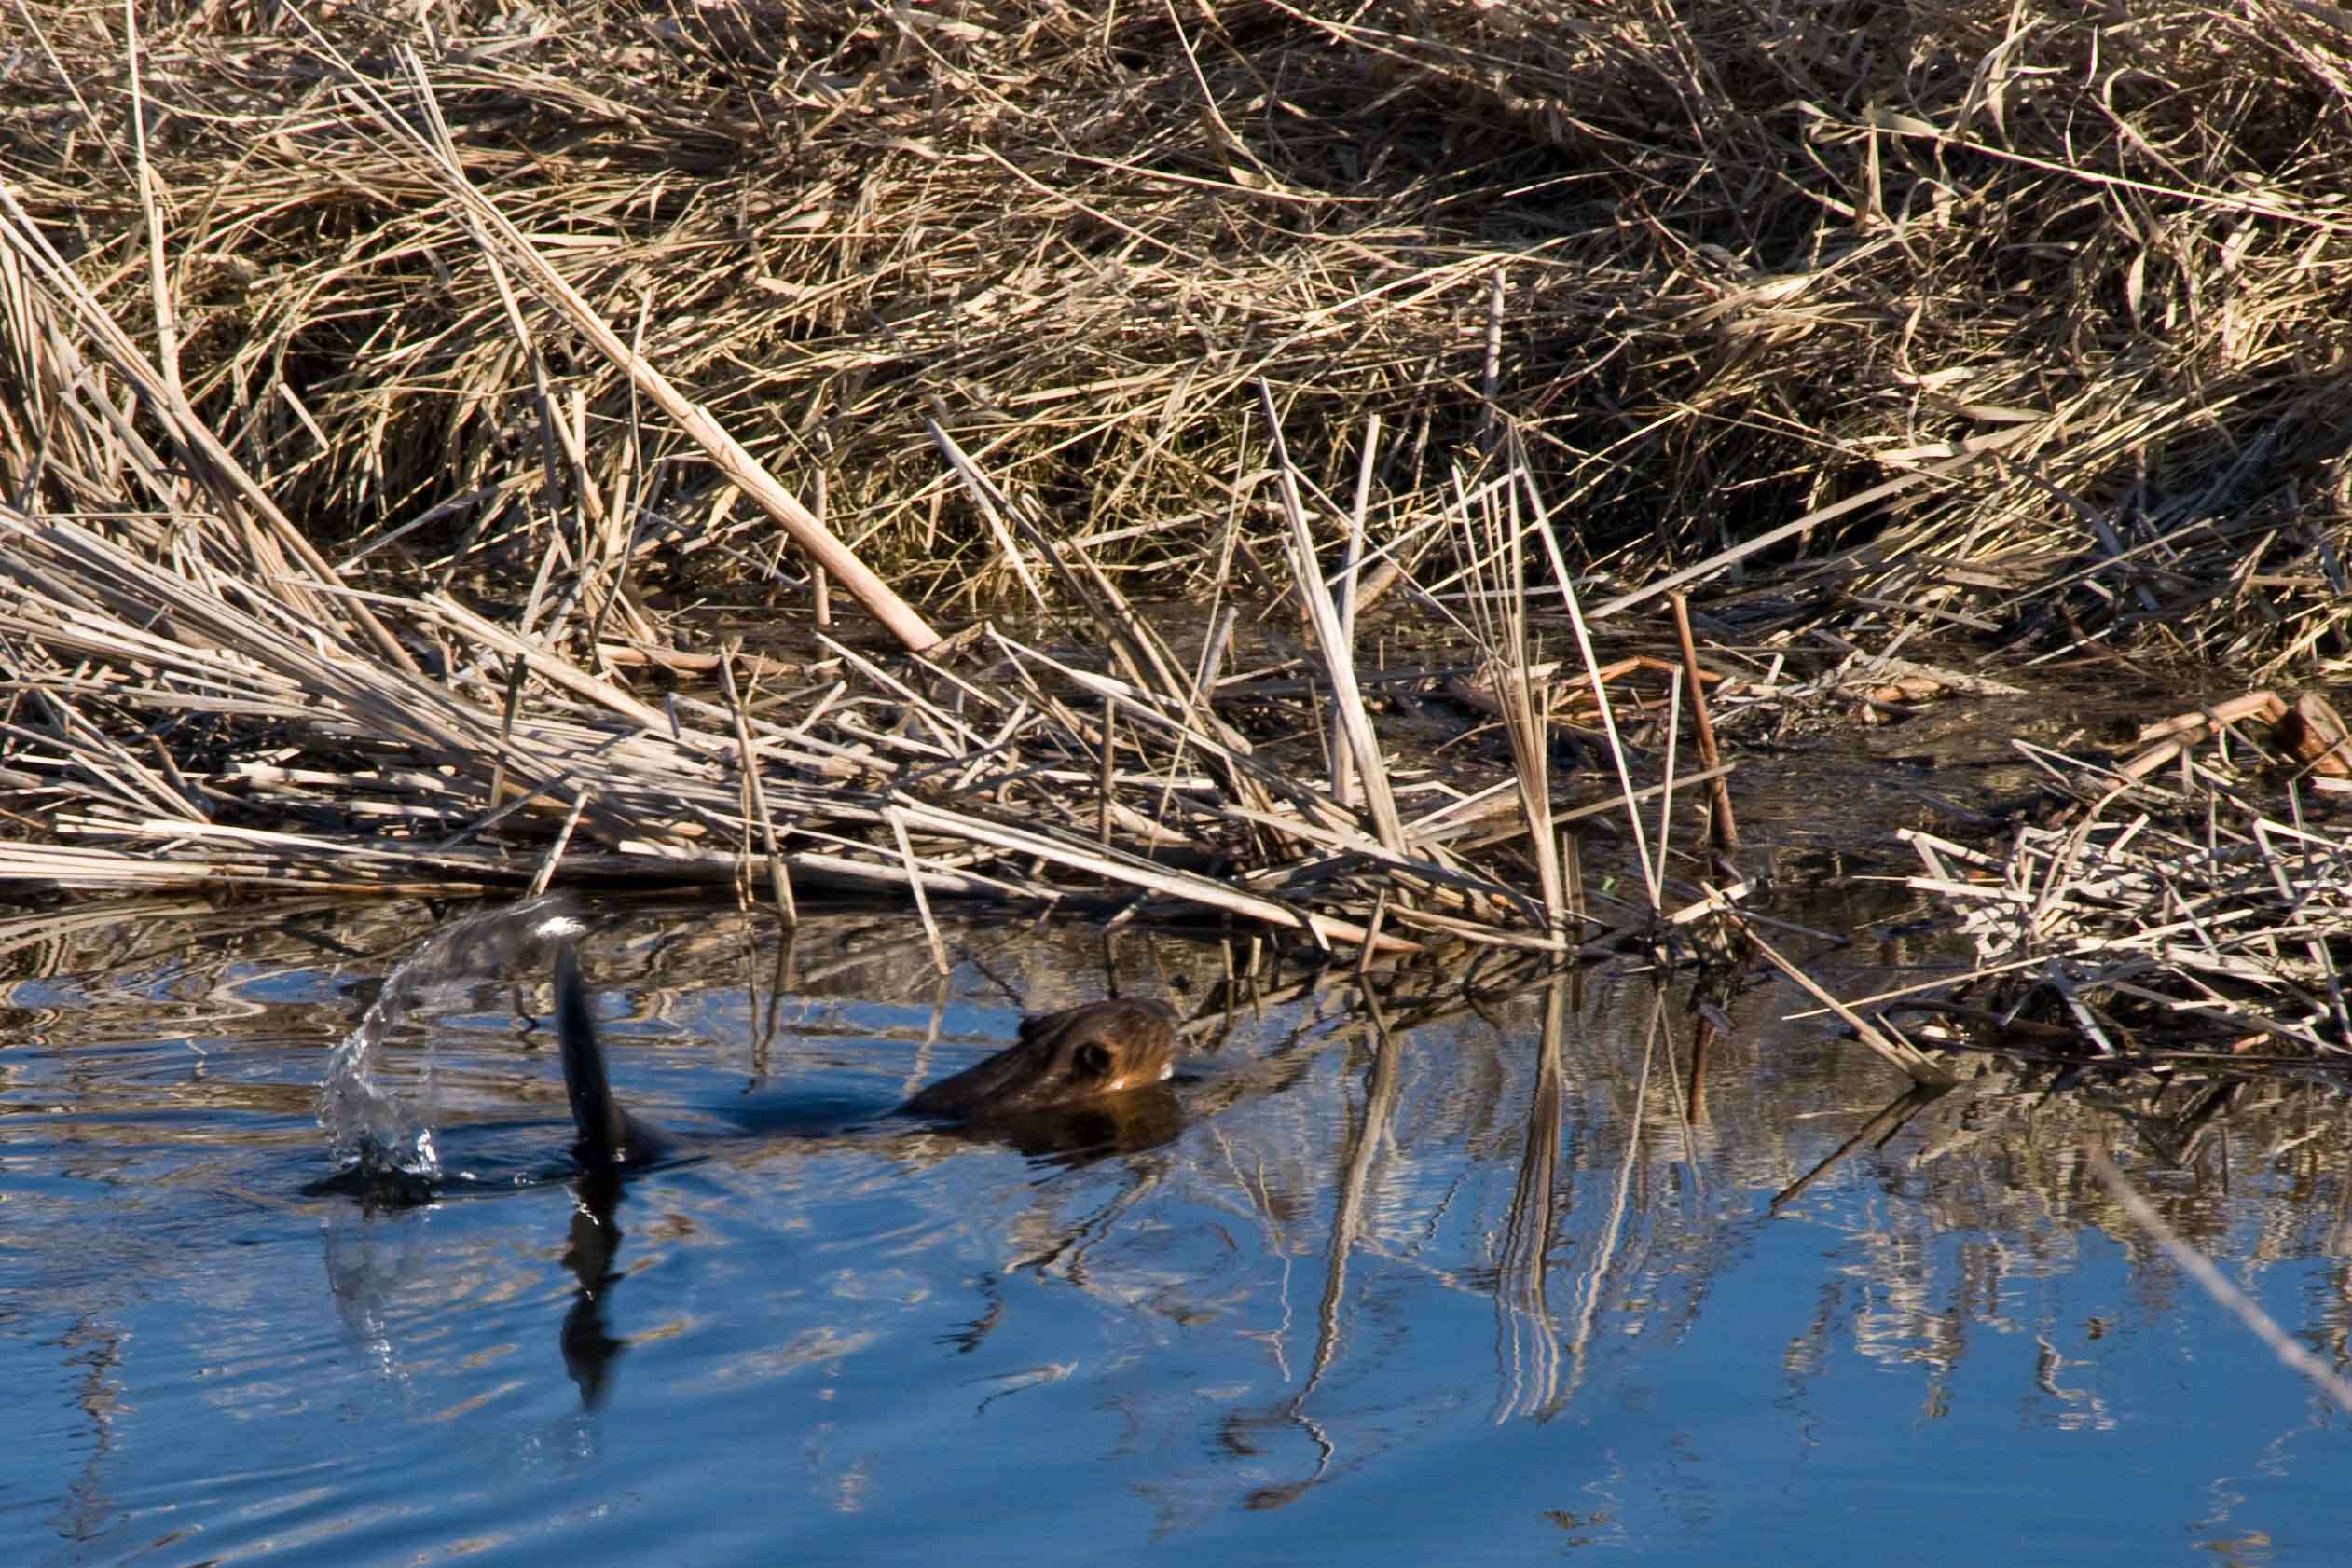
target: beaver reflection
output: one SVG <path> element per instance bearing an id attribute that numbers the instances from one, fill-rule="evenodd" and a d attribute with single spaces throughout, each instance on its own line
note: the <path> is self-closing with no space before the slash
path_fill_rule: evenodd
<path id="1" fill-rule="evenodd" d="M 617 1217 L 626 1194 L 623 1168 L 615 1163 L 584 1168 L 573 1185 L 574 1205 L 562 1260 L 577 1281 L 574 1298 L 558 1328 L 557 1345 L 568 1373 L 578 1388 L 583 1410 L 596 1410 L 610 1392 L 614 1363 L 630 1343 L 611 1332 L 608 1316 L 612 1293 L 626 1277 L 616 1259 L 626 1233 Z M 972 1121 L 956 1130 L 961 1135 L 1007 1145 L 1025 1154 L 1074 1168 L 1114 1154 L 1138 1152 L 1172 1140 L 1183 1121 L 1176 1094 L 1162 1082 L 995 1121 Z M 975 1348 L 987 1330 L 983 1324 L 957 1341 L 967 1350 Z"/>
<path id="2" fill-rule="evenodd" d="M 1074 1163 L 1101 1154 L 1139 1150 L 1165 1142 L 1176 1133 L 1182 1117 L 1167 1081 L 1173 1073 L 1176 1015 L 1165 1004 L 1148 1000 L 1111 999 L 1025 1018 L 1013 1046 L 920 1092 L 897 1108 L 901 1114 L 963 1124 L 970 1136 L 1007 1145 L 1031 1156 L 1057 1155 Z M 580 1159 L 591 1171 L 643 1163 L 667 1153 L 670 1141 L 622 1107 L 612 1093 L 576 955 L 567 943 L 557 951 L 555 970 L 557 1031 Z"/>
<path id="3" fill-rule="evenodd" d="M 616 1173 L 609 1167 L 584 1172 L 575 1190 L 576 1202 L 563 1260 L 578 1282 L 576 1297 L 558 1331 L 558 1346 L 568 1372 L 579 1389 L 583 1409 L 596 1410 L 606 1392 L 611 1364 L 627 1344 L 610 1334 L 605 1313 L 606 1294 L 623 1277 L 615 1263 L 622 1234 L 616 1217 L 621 1184 Z"/>

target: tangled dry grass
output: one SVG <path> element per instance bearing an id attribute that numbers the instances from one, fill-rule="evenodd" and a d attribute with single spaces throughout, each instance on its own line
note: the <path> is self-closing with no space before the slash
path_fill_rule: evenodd
<path id="1" fill-rule="evenodd" d="M 1904 992 L 1906 1009 L 1946 1013 L 1993 1040 L 2043 1052 L 2067 1048 L 2106 1064 L 2323 1062 L 2340 1067 L 2352 1053 L 2352 1022 L 2341 976 L 2352 940 L 2352 844 L 2325 808 L 2352 792 L 2352 743 L 2331 706 L 2308 693 L 2294 704 L 2261 690 L 2144 726 L 2136 755 L 2111 763 L 2016 743 L 2056 789 L 2040 820 L 2022 820 L 1990 854 L 1912 828 L 1902 831 L 1925 867 L 1911 885 L 1947 906 L 1955 930 L 1973 941 L 1979 970 Z"/>
<path id="2" fill-rule="evenodd" d="M 143 7 L 135 51 L 117 7 L 13 0 L 21 29 L 0 50 L 0 177 L 110 313 L 164 351 L 199 416 L 293 518 L 373 567 L 535 566 L 550 517 L 603 527 L 651 577 L 799 576 L 767 522 L 530 295 L 509 301 L 445 183 L 355 88 L 364 78 L 415 117 L 398 51 L 417 50 L 465 172 L 630 343 L 679 382 L 918 601 L 1004 586 L 1013 551 L 980 521 L 927 435 L 928 418 L 1107 561 L 1205 576 L 1264 554 L 1281 524 L 1248 387 L 1272 382 L 1301 472 L 1344 474 L 1368 416 L 1383 423 L 1371 531 L 1408 558 L 1513 431 L 1605 593 L 1745 546 L 1749 575 L 1716 573 L 1714 612 L 1736 626 L 1801 616 L 1918 619 L 2043 634 L 2044 646 L 2120 634 L 2250 665 L 2302 667 L 2344 656 L 2352 37 L 2332 10 L 2280 0 L 2091 7 L 2029 0 L 1384 3 L 1336 8 L 1253 0 L 1121 7 L 609 3 Z M 0 265 L 0 480 L 29 509 L 115 515 L 158 500 L 74 433 L 120 384 L 57 364 L 43 289 Z M 136 97 L 158 224 L 142 209 Z"/>

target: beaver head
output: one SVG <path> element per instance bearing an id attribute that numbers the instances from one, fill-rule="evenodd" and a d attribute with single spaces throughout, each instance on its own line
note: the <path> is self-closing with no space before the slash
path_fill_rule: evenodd
<path id="1" fill-rule="evenodd" d="M 1057 1109 L 1167 1080 L 1173 1072 L 1176 1014 L 1165 1003 L 1114 998 L 1026 1018 L 1021 1023 L 1016 1044 L 962 1072 L 928 1086 L 903 1105 L 909 1114 L 950 1120 L 994 1120 Z"/>

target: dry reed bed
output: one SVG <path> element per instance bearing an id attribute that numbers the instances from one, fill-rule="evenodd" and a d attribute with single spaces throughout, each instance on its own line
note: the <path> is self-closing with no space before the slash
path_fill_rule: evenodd
<path id="1" fill-rule="evenodd" d="M 1280 578 L 1286 527 L 1251 389 L 1268 379 L 1302 474 L 1341 473 L 1369 417 L 1385 424 L 1369 532 L 1407 560 L 1456 536 L 1437 522 L 1518 433 L 1604 618 L 1669 567 L 1773 566 L 1763 584 L 1721 579 L 1716 612 L 1745 630 L 1824 615 L 2156 642 L 2280 668 L 2345 653 L 2346 256 L 2352 254 L 2352 44 L 2331 12 L 2286 0 L 2212 6 L 1699 4 L 1669 8 L 1516 1 L 1323 9 L 1256 0 L 1172 7 L 448 5 L 414 22 L 375 7 L 256 7 L 150 8 L 135 49 L 117 8 L 27 0 L 0 90 L 0 177 L 112 315 L 134 327 L 244 469 L 296 517 L 348 532 L 347 557 L 447 585 L 456 555 L 530 571 L 550 515 L 582 517 L 641 573 L 800 577 L 758 512 L 597 355 L 478 260 L 465 204 L 354 85 L 369 81 L 417 118 L 399 47 L 420 50 L 457 160 L 600 315 L 766 464 L 828 494 L 838 530 L 915 596 L 1003 585 L 1018 560 L 936 462 L 927 415 L 1069 539 L 1131 566 Z M 21 270 L 0 266 L 0 479 L 28 511 L 113 511 L 157 482 L 109 444 L 84 442 L 119 386 L 47 354 L 42 308 Z"/>
<path id="2" fill-rule="evenodd" d="M 1258 382 L 1292 597 L 1312 628 L 1307 715 L 1325 759 L 1319 775 L 1267 763 L 1219 707 L 1253 672 L 1224 673 L 1237 614 L 1217 580 L 1206 640 L 1180 662 L 1087 553 L 1050 538 L 1035 495 L 1011 491 L 936 424 L 935 447 L 1043 603 L 1024 552 L 1049 569 L 1107 653 L 1061 657 L 983 626 L 944 641 L 723 428 L 601 318 L 468 175 L 420 59 L 403 53 L 414 124 L 384 91 L 364 89 L 366 107 L 453 196 L 477 262 L 500 283 L 516 342 L 532 344 L 510 276 L 545 302 L 891 630 L 912 661 L 891 666 L 838 642 L 795 691 L 740 690 L 735 652 L 681 655 L 624 589 L 636 529 L 590 505 L 540 531 L 537 574 L 520 609 L 493 620 L 447 591 L 362 592 L 315 549 L 186 391 L 174 332 L 159 330 L 152 357 L 19 205 L 0 192 L 0 239 L 21 297 L 19 349 L 52 404 L 34 475 L 104 476 L 118 499 L 78 515 L 0 505 L 0 632 L 11 653 L 0 794 L 30 841 L 0 856 L 0 875 L 53 887 L 486 887 L 571 878 L 757 881 L 790 922 L 797 883 L 907 889 L 946 970 L 928 901 L 939 894 L 1054 903 L 1117 891 L 1121 915 L 1211 912 L 1373 952 L 1464 939 L 1559 956 L 1584 949 L 1619 922 L 1590 915 L 1562 825 L 1598 806 L 1561 799 L 1549 777 L 1554 681 L 1538 671 L 1529 627 L 1530 558 L 1540 552 L 1572 622 L 1641 861 L 1650 919 L 1687 892 L 1709 913 L 1737 893 L 1668 884 L 1674 789 L 1713 783 L 1719 846 L 1730 832 L 1689 632 L 1670 679 L 1664 777 L 1637 788 L 1541 486 L 1515 436 L 1495 479 L 1458 494 L 1445 517 L 1465 564 L 1480 684 L 1500 702 L 1512 766 L 1490 781 L 1395 766 L 1362 693 L 1354 634 L 1381 425 L 1368 420 L 1352 511 L 1333 508 L 1290 461 L 1271 387 Z M 653 706 L 612 674 L 616 656 L 715 670 L 722 693 Z M 1701 771 L 1672 776 L 1683 699 L 1697 716 Z M 1350 541 L 1335 584 L 1318 555 L 1317 521 L 1338 521 Z M 538 398 L 549 458 L 568 445 L 563 413 Z M 585 447 L 571 447 L 576 496 L 592 496 Z M 1645 833 L 1639 801 L 1659 794 L 1657 830 Z M 141 210 L 154 238 L 165 220 L 150 191 Z M 90 391 L 119 383 L 131 413 Z"/>
<path id="3" fill-rule="evenodd" d="M 2332 797 L 2290 777 L 2282 798 L 2232 764 L 2262 760 L 2259 746 L 2177 755 L 2178 767 L 2145 774 L 2018 744 L 2076 804 L 2043 823 L 2019 825 L 2005 846 L 1983 851 L 1912 829 L 1904 833 L 1926 867 L 1910 884 L 1940 899 L 1974 946 L 1980 968 L 1967 976 L 1917 992 L 1891 1011 L 1934 1015 L 1940 1038 L 2133 1068 L 2222 1069 L 2291 1064 L 2352 1066 L 2352 1030 L 2343 974 L 2352 960 L 2352 837 L 2341 818 L 2314 815 Z"/>
<path id="4" fill-rule="evenodd" d="M 1114 908 L 1121 916 L 1217 915 L 1332 945 L 1410 952 L 1459 939 L 1558 956 L 1579 951 L 1643 913 L 1590 915 L 1562 828 L 1600 809 L 1631 813 L 1654 917 L 1687 885 L 1668 877 L 1672 794 L 1692 802 L 1719 767 L 1640 788 L 1620 750 L 1621 801 L 1573 804 L 1547 778 L 1550 681 L 1531 677 L 1523 628 L 1488 645 L 1487 687 L 1511 695 L 1512 768 L 1399 768 L 1374 734 L 1342 621 L 1309 555 L 1300 580 L 1325 638 L 1307 667 L 1329 700 L 1302 709 L 1332 728 L 1324 776 L 1268 763 L 1227 714 L 1252 703 L 1257 672 L 1224 673 L 1236 612 L 1219 610 L 1194 661 L 1179 661 L 1099 572 L 1065 571 L 1064 591 L 1092 609 L 1108 656 L 1057 656 L 983 626 L 922 657 L 880 659 L 841 644 L 807 668 L 720 655 L 721 695 L 671 694 L 658 708 L 565 650 L 567 642 L 606 650 L 560 620 L 522 636 L 442 596 L 370 596 L 367 626 L 416 652 L 398 661 L 371 653 L 351 591 L 260 560 L 272 540 L 227 503 L 175 515 L 151 555 L 133 544 L 159 523 L 142 518 L 117 540 L 83 522 L 0 512 L 0 638 L 10 673 L 0 735 L 0 804 L 26 841 L 0 846 L 0 878 L 61 889 L 486 890 L 585 880 L 732 883 L 791 914 L 809 887 L 910 892 L 928 928 L 934 896 Z M 1646 836 L 1636 802 L 1663 795 Z M 738 688 L 737 667 L 770 681 Z"/>

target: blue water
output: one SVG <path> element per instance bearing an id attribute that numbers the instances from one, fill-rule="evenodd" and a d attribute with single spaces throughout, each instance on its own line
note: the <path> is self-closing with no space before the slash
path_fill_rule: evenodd
<path id="1" fill-rule="evenodd" d="M 563 1175 L 564 1108 L 551 1046 L 496 983 L 445 999 L 392 1037 L 386 1078 L 421 1096 L 429 1051 L 450 1194 L 433 1206 L 380 1212 L 303 1190 L 328 1171 L 311 1099 L 329 1050 L 430 917 L 386 907 L 247 916 L 149 911 L 7 949 L 0 1022 L 0 1563 L 823 1562 L 1518 1563 L 1592 1551 L 1653 1563 L 2339 1562 L 2352 1547 L 2347 1420 L 2140 1237 L 2084 1161 L 2097 1147 L 2292 1334 L 2342 1368 L 2351 1295 L 2341 1097 L 2286 1084 L 2243 1094 L 2180 1169 L 2163 1165 L 2118 1113 L 1989 1071 L 1770 1207 L 1905 1087 L 1770 984 L 1733 1000 L 1692 1097 L 1688 997 L 1622 971 L 1382 1035 L 1346 980 L 1245 1008 L 1190 1066 L 1191 1095 L 1243 1086 L 1162 1147 L 1068 1168 L 879 1120 L 873 1113 L 1009 1040 L 1019 1011 L 1103 994 L 1100 937 L 1018 926 L 950 928 L 950 978 L 896 919 L 830 917 L 802 934 L 778 997 L 772 930 L 709 912 L 612 917 L 585 945 L 620 1087 L 645 1115 L 699 1136 L 697 1157 L 635 1178 L 599 1230 Z M 1117 949 L 1120 984 L 1200 1009 L 1226 973 L 1217 948 L 1132 934 Z M 1894 942 L 1822 967 L 1849 993 L 1884 983 L 1918 956 Z"/>

